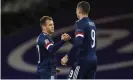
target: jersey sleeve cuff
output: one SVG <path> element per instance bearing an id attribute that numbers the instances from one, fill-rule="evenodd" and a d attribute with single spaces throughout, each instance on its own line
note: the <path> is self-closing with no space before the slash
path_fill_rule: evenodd
<path id="1" fill-rule="evenodd" d="M 60 41 L 63 45 L 65 42 L 64 40 L 60 40 Z"/>

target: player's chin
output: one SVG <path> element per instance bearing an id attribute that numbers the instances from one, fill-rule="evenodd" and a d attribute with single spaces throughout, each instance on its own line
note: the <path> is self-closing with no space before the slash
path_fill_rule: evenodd
<path id="1" fill-rule="evenodd" d="M 54 33 L 54 30 L 51 30 L 52 33 Z"/>
<path id="2" fill-rule="evenodd" d="M 50 32 L 51 34 L 55 32 L 53 31 Z"/>

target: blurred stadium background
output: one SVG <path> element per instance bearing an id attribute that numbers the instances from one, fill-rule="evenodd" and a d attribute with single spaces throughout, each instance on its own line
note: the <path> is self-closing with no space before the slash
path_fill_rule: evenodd
<path id="1" fill-rule="evenodd" d="M 54 20 L 55 24 L 55 28 L 56 30 L 53 36 L 55 42 L 56 42 L 61 38 L 59 37 L 63 32 L 67 32 L 71 34 L 73 31 L 73 25 L 77 19 L 76 16 L 75 12 L 76 4 L 81 0 L 1 0 L 2 4 L 1 5 L 1 15 L 2 25 L 1 30 L 2 34 L 1 61 L 1 78 L 6 79 L 31 79 L 36 78 L 34 79 L 40 78 L 35 74 L 36 69 L 37 59 L 38 58 L 36 53 L 35 44 L 36 37 L 38 36 L 41 31 L 39 24 L 39 19 L 43 16 L 45 15 L 52 16 Z M 91 19 L 95 21 L 97 26 L 97 42 L 98 42 L 97 46 L 98 66 L 96 78 L 99 79 L 104 79 L 106 78 L 111 79 L 115 78 L 116 79 L 124 79 L 129 78 L 127 79 L 133 78 L 133 1 L 131 0 L 89 0 L 89 1 L 91 5 L 91 11 L 89 15 Z M 57 65 L 61 70 L 61 72 L 58 78 L 66 78 L 66 76 L 70 68 L 72 61 L 71 61 L 67 67 L 61 66 L 60 61 L 61 57 L 71 48 L 71 44 L 67 43 L 57 52 Z"/>

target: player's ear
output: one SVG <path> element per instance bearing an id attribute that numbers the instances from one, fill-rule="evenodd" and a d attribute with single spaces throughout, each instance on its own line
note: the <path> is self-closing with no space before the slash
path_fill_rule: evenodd
<path id="1" fill-rule="evenodd" d="M 78 8 L 79 12 L 80 15 L 82 13 L 82 9 L 80 8 Z"/>
<path id="2" fill-rule="evenodd" d="M 83 13 L 82 12 L 80 8 L 79 10 L 79 14 Z"/>
<path id="3" fill-rule="evenodd" d="M 45 29 L 47 27 L 44 25 L 42 25 L 42 29 Z"/>

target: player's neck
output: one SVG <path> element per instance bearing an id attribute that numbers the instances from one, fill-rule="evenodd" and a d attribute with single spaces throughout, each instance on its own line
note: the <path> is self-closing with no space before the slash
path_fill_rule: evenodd
<path id="1" fill-rule="evenodd" d="M 42 32 L 51 36 L 53 34 L 48 33 L 46 30 L 42 30 Z"/>
<path id="2" fill-rule="evenodd" d="M 81 15 L 79 19 L 80 20 L 84 18 L 84 17 L 88 17 L 88 15 Z"/>

